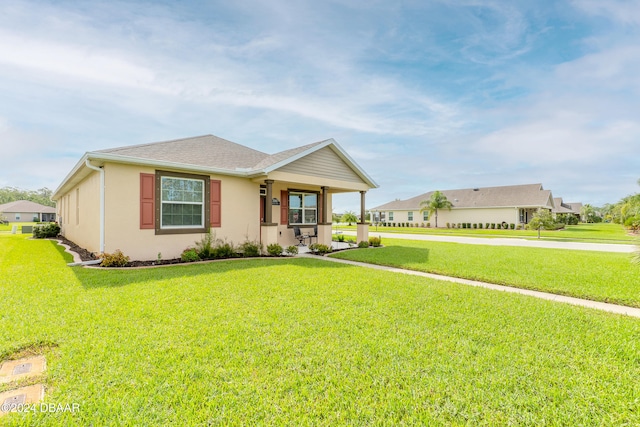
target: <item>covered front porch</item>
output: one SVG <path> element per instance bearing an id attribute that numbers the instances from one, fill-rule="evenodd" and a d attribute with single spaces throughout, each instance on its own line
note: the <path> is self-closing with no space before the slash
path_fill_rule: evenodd
<path id="1" fill-rule="evenodd" d="M 332 195 L 338 193 L 357 192 L 360 202 L 361 218 L 365 218 L 365 212 L 366 190 L 325 185 L 316 186 L 298 182 L 266 179 L 261 186 L 260 208 L 261 216 L 261 229 L 260 238 L 264 248 L 275 242 L 284 248 L 294 245 L 307 248 L 310 243 L 318 243 L 331 246 L 332 242 L 332 223 L 331 219 Z M 362 220 L 357 225 L 357 241 L 368 241 L 368 234 L 369 224 Z"/>

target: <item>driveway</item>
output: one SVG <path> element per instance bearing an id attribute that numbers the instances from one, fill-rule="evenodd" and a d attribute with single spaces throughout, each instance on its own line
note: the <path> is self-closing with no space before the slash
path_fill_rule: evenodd
<path id="1" fill-rule="evenodd" d="M 391 233 L 378 232 L 371 228 L 369 230 L 370 236 L 379 236 L 384 239 L 389 238 L 445 242 L 459 243 L 481 245 L 506 246 L 531 247 L 559 249 L 579 250 L 609 252 L 627 253 L 631 253 L 636 250 L 636 246 L 625 244 L 588 243 L 578 242 L 564 242 L 540 240 L 530 240 L 518 238 L 485 238 L 454 236 L 413 234 Z M 355 236 L 357 232 L 351 231 L 343 231 L 342 234 Z"/>

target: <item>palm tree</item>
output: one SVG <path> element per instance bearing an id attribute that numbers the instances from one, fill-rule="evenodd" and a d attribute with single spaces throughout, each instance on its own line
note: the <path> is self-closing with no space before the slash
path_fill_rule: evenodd
<path id="1" fill-rule="evenodd" d="M 437 219 L 438 221 L 438 209 L 445 209 L 450 210 L 453 206 L 452 204 L 443 193 L 439 191 L 435 191 L 431 196 L 429 200 L 425 200 L 420 203 L 421 208 L 420 212 L 428 212 L 429 217 L 435 212 L 435 227 L 438 227 Z"/>

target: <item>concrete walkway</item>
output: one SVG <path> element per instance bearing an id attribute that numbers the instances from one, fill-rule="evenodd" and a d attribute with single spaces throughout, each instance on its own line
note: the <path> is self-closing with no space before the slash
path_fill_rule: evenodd
<path id="1" fill-rule="evenodd" d="M 619 314 L 640 318 L 640 308 L 629 307 L 625 306 L 594 301 L 531 290 L 523 289 L 507 286 L 459 278 L 403 269 L 334 258 L 328 257 L 319 257 L 308 254 L 302 254 L 301 257 L 312 257 L 315 259 L 322 259 L 327 261 L 374 269 L 416 276 L 474 286 L 511 293 L 516 293 L 531 296 L 542 299 L 570 304 L 604 311 Z"/>
<path id="2" fill-rule="evenodd" d="M 471 237 L 417 234 L 388 233 L 375 231 L 375 228 L 369 228 L 369 236 L 379 236 L 383 238 L 431 241 L 459 243 L 481 245 L 529 247 L 577 250 L 609 252 L 626 253 L 631 253 L 637 248 L 633 245 L 623 244 L 588 243 L 578 242 L 565 242 L 542 240 L 530 240 L 518 238 L 487 238 Z M 346 230 L 341 232 L 346 235 L 355 236 L 355 232 Z"/>

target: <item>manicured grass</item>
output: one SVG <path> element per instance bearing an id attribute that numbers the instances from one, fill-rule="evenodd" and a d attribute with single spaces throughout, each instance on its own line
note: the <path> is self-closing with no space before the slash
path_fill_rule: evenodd
<path id="1" fill-rule="evenodd" d="M 532 289 L 600 301 L 640 307 L 640 266 L 632 263 L 630 254 L 498 246 L 491 246 L 393 239 L 383 239 L 384 248 L 347 251 L 330 255 L 339 258 L 397 267 Z"/>
<path id="2" fill-rule="evenodd" d="M 545 240 L 602 243 L 618 243 L 627 244 L 635 241 L 637 236 L 630 235 L 621 224 L 600 223 L 598 224 L 581 224 L 567 227 L 563 230 L 551 231 L 541 230 L 541 239 Z M 379 227 L 371 226 L 370 231 L 376 232 L 393 233 L 447 235 L 471 237 L 511 237 L 531 239 L 537 239 L 537 231 L 533 230 L 458 229 L 410 227 Z M 333 225 L 334 232 L 341 230 L 355 231 L 356 226 Z"/>
<path id="3" fill-rule="evenodd" d="M 112 271 L 66 267 L 67 257 L 50 241 L 26 240 L 24 236 L 2 235 L 0 241 L 0 358 L 6 358 L 12 351 L 36 342 L 49 343 L 45 352 L 48 362 L 46 403 L 81 405 L 79 413 L 41 413 L 11 414 L 0 421 L 9 425 L 185 425 L 634 425 L 640 423 L 640 368 L 638 347 L 640 328 L 639 320 L 522 296 L 309 259 L 241 260 L 153 269 Z"/>
<path id="4" fill-rule="evenodd" d="M 11 232 L 13 225 L 17 225 L 18 229 L 17 232 L 21 234 L 22 226 L 34 226 L 39 223 L 33 222 L 10 222 L 12 223 L 4 224 L 0 224 L 0 232 Z"/>

